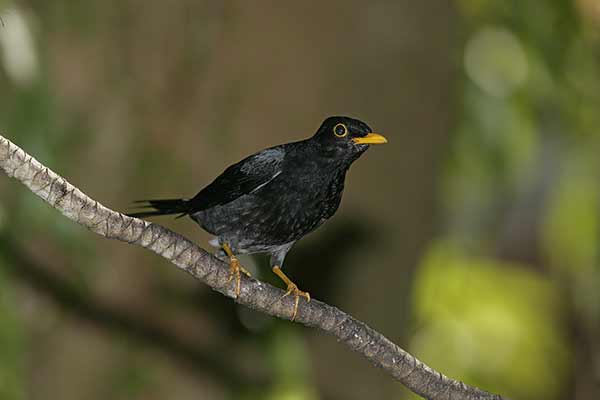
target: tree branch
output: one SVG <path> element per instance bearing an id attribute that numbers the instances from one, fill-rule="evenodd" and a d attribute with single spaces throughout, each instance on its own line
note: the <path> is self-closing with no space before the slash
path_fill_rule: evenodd
<path id="1" fill-rule="evenodd" d="M 178 267 L 217 291 L 231 298 L 235 297 L 234 285 L 228 283 L 229 267 L 184 237 L 157 224 L 124 215 L 109 209 L 86 195 L 63 178 L 40 163 L 4 137 L 0 135 L 0 166 L 10 176 L 22 182 L 33 192 L 68 218 L 104 237 L 142 246 L 162 256 Z M 311 327 L 316 327 L 328 333 L 387 372 L 414 392 L 428 399 L 487 399 L 502 400 L 501 396 L 492 394 L 447 377 L 424 364 L 376 331 L 337 308 L 313 299 L 310 303 L 301 301 L 295 320 Z M 241 292 L 236 302 L 270 315 L 289 320 L 293 309 L 293 298 L 282 298 L 283 291 L 263 282 L 242 276 Z"/>

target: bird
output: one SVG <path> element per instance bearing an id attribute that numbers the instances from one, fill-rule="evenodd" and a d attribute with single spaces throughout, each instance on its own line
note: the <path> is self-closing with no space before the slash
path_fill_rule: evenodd
<path id="1" fill-rule="evenodd" d="M 314 135 L 306 139 L 274 146 L 255 153 L 228 167 L 210 183 L 191 198 L 143 200 L 135 202 L 142 210 L 127 215 L 142 218 L 166 215 L 188 216 L 207 232 L 215 236 L 208 244 L 218 249 L 215 254 L 217 258 L 229 262 L 230 272 L 228 283 L 235 279 L 235 295 L 239 297 L 241 274 L 251 276 L 238 260 L 237 255 L 263 253 L 269 255 L 272 271 L 287 285 L 287 292 L 282 296 L 294 295 L 294 307 L 291 313 L 291 320 L 295 319 L 298 311 L 299 297 L 303 297 L 310 303 L 310 293 L 301 290 L 282 270 L 286 255 L 298 240 L 315 230 L 336 213 L 342 198 L 346 174 L 350 167 L 371 145 L 387 143 L 387 139 L 380 134 L 374 133 L 367 124 L 357 119 L 343 116 L 331 116 L 324 120 Z"/>

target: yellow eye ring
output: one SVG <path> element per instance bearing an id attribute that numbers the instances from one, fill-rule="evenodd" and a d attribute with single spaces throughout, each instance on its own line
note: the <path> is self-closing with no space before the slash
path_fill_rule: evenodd
<path id="1" fill-rule="evenodd" d="M 338 123 L 338 124 L 334 126 L 333 131 L 334 135 L 339 138 L 344 137 L 348 134 L 348 130 L 346 126 L 347 125 L 341 124 L 343 123 Z"/>

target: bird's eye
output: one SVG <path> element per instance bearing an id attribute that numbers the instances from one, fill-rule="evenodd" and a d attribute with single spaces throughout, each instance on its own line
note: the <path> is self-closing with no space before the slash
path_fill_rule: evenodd
<path id="1" fill-rule="evenodd" d="M 346 126 L 344 124 L 340 123 L 336 125 L 335 126 L 333 129 L 335 136 L 340 137 L 340 138 L 345 136 L 348 134 L 348 130 Z"/>

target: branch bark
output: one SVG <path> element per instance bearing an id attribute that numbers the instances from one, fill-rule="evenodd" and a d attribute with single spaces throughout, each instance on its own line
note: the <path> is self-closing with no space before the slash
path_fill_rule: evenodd
<path id="1" fill-rule="evenodd" d="M 284 291 L 266 283 L 242 276 L 240 296 L 235 298 L 234 285 L 228 283 L 229 267 L 184 237 L 157 224 L 124 215 L 106 207 L 86 195 L 63 178 L 43 165 L 0 134 L 0 167 L 10 176 L 20 181 L 41 198 L 68 218 L 102 236 L 141 246 L 154 252 L 222 294 L 235 299 L 238 303 L 270 315 L 289 320 L 293 309 L 293 298 L 282 298 Z M 337 308 L 313 299 L 310 303 L 301 301 L 295 320 L 307 326 L 321 329 L 366 358 L 401 382 L 412 391 L 428 399 L 502 400 L 501 396 L 490 393 L 445 376 L 429 367 L 373 329 Z"/>

